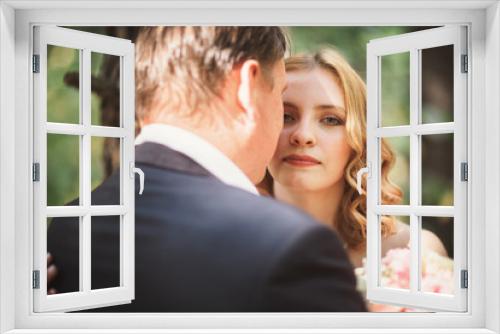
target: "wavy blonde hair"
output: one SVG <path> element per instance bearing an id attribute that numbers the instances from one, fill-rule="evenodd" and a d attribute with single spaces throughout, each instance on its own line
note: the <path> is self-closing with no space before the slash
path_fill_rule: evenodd
<path id="1" fill-rule="evenodd" d="M 311 55 L 298 55 L 287 58 L 285 62 L 287 72 L 310 70 L 320 68 L 330 72 L 343 90 L 345 103 L 346 115 L 345 125 L 348 143 L 352 151 L 344 173 L 344 179 L 347 185 L 344 189 L 340 209 L 335 220 L 335 229 L 348 247 L 352 249 L 364 248 L 366 244 L 366 192 L 360 195 L 357 191 L 356 184 L 356 177 L 357 171 L 366 166 L 366 85 L 357 73 L 340 53 L 331 47 L 322 49 Z M 388 175 L 395 162 L 395 155 L 387 142 L 382 139 L 381 150 L 382 157 L 381 180 L 381 199 L 383 204 L 399 204 L 402 197 L 402 192 L 398 186 L 391 182 Z M 381 222 L 381 228 L 382 238 L 394 234 L 396 221 L 393 216 L 383 216 Z M 259 186 L 272 195 L 272 178 L 268 172 L 266 178 Z M 363 178 L 363 188 L 366 189 L 366 178 Z"/>

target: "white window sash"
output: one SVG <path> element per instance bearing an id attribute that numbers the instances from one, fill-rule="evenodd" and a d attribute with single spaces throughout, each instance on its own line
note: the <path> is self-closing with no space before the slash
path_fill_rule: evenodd
<path id="1" fill-rule="evenodd" d="M 412 134 L 421 135 L 428 135 L 439 134 L 454 133 L 455 129 L 454 122 L 448 122 L 446 123 L 418 124 L 416 125 L 400 126 L 377 128 L 375 130 L 375 136 L 378 138 L 384 137 L 386 138 L 390 137 L 409 136 Z"/>
<path id="2" fill-rule="evenodd" d="M 467 199 L 467 183 L 461 181 L 461 162 L 467 162 L 466 112 L 467 100 L 467 75 L 461 72 L 461 55 L 466 54 L 466 28 L 458 25 L 432 29 L 374 40 L 369 43 L 367 49 L 367 82 L 368 86 L 367 135 L 367 161 L 372 169 L 367 184 L 367 298 L 373 302 L 394 304 L 410 307 L 444 311 L 467 311 L 467 290 L 461 288 L 461 270 L 467 270 L 467 241 L 466 237 Z M 420 92 L 420 50 L 454 44 L 454 121 L 449 123 L 419 124 Z M 419 291 L 420 278 L 421 216 L 454 217 L 454 295 L 428 293 Z M 420 206 L 421 172 L 421 151 L 420 135 L 439 134 L 454 133 L 454 206 Z M 411 253 L 410 290 L 395 289 L 379 286 L 381 261 L 380 251 L 381 247 L 379 215 L 410 215 L 410 249 Z M 382 56 L 397 54 L 404 52 L 410 52 L 410 125 L 382 128 L 380 123 L 381 109 L 381 83 L 380 60 Z M 380 186 L 380 137 L 408 136 L 410 140 L 410 205 L 379 205 Z"/>
<path id="3" fill-rule="evenodd" d="M 87 126 L 76 124 L 65 124 L 59 123 L 47 122 L 46 127 L 47 133 L 59 134 L 74 135 L 83 135 L 88 133 L 92 136 L 107 137 L 118 138 L 122 138 L 126 137 L 127 133 L 127 129 L 123 128 L 114 127 L 98 126 L 93 125 Z"/>
<path id="4" fill-rule="evenodd" d="M 40 56 L 40 70 L 34 77 L 34 162 L 40 163 L 40 181 L 33 184 L 34 206 L 33 245 L 34 243 L 33 270 L 39 270 L 39 288 L 33 290 L 34 299 L 33 304 L 35 312 L 58 311 L 70 311 L 128 303 L 134 298 L 134 179 L 127 169 L 133 165 L 135 156 L 134 149 L 134 46 L 131 41 L 56 27 L 41 26 L 34 29 L 34 53 Z M 47 44 L 79 50 L 80 63 L 80 124 L 67 124 L 47 122 Z M 46 217 L 79 217 L 79 231 L 80 245 L 79 256 L 80 292 L 47 295 L 47 270 L 46 266 L 47 234 Z M 79 136 L 79 192 L 80 204 L 76 206 L 47 206 L 47 134 L 62 134 Z M 90 111 L 91 82 L 91 51 L 120 57 L 120 127 L 91 126 Z M 108 216 L 120 215 L 120 286 L 106 289 L 91 290 L 91 216 Z M 91 191 L 91 136 L 119 138 L 121 142 L 120 163 L 120 205 L 91 205 L 90 197 Z"/>

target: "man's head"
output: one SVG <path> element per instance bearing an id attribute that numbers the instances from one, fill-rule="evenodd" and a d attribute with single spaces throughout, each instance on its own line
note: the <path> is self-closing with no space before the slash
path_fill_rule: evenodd
<path id="1" fill-rule="evenodd" d="M 136 42 L 136 108 L 141 124 L 166 123 L 186 128 L 209 140 L 226 154 L 255 182 L 262 177 L 266 166 L 272 156 L 282 125 L 283 114 L 281 96 L 285 83 L 285 76 L 283 58 L 287 45 L 285 35 L 279 27 L 228 27 L 207 26 L 203 27 L 148 27 L 142 29 Z"/>

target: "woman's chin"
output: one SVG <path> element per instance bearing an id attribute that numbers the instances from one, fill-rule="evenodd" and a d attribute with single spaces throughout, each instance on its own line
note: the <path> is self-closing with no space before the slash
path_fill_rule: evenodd
<path id="1" fill-rule="evenodd" d="M 302 176 L 298 176 L 283 178 L 278 181 L 281 185 L 287 188 L 298 192 L 299 191 L 308 192 L 315 191 L 322 188 L 318 182 L 317 178 L 303 175 Z"/>

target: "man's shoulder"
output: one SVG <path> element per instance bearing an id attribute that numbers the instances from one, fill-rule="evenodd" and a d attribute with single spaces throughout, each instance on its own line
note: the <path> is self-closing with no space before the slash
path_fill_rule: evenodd
<path id="1" fill-rule="evenodd" d="M 234 229 L 245 230 L 249 233 L 259 234 L 272 233 L 280 233 L 293 234 L 294 230 L 304 230 L 320 225 L 304 212 L 290 205 L 278 201 L 269 197 L 256 195 L 242 189 L 228 185 L 214 177 L 192 175 L 175 171 L 163 170 L 153 173 L 159 173 L 148 181 L 146 176 L 146 184 L 143 195 L 136 197 L 136 212 L 142 213 L 144 209 L 161 207 L 165 215 L 171 217 L 175 216 L 189 224 L 210 224 L 215 227 L 227 226 L 229 231 Z"/>
<path id="2" fill-rule="evenodd" d="M 243 232 L 252 235 L 260 235 L 277 234 L 292 235 L 320 225 L 308 215 L 299 209 L 266 196 L 259 196 L 239 188 L 228 185 L 213 176 L 203 176 L 145 165 L 140 165 L 146 175 L 143 195 L 136 194 L 135 204 L 136 220 L 142 221 L 161 220 L 176 225 L 181 223 L 193 227 L 211 225 L 215 231 L 222 227 L 229 233 L 234 232 L 239 233 Z M 96 189 L 93 196 L 97 198 L 110 196 L 111 191 L 118 183 L 116 174 L 109 179 Z"/>
<path id="3" fill-rule="evenodd" d="M 233 186 L 227 185 L 217 180 L 211 180 L 209 187 L 192 188 L 194 198 L 200 199 L 199 205 L 210 212 L 212 206 L 217 208 L 215 213 L 220 214 L 230 221 L 251 222 L 255 224 L 273 225 L 277 228 L 283 228 L 290 229 L 294 227 L 303 228 L 312 225 L 318 225 L 309 215 L 297 208 L 279 201 L 270 197 L 257 195 Z"/>
<path id="4" fill-rule="evenodd" d="M 278 201 L 270 197 L 257 195 L 236 187 L 226 184 L 215 177 L 202 176 L 170 170 L 153 168 L 148 170 L 156 174 L 151 181 L 152 190 L 145 188 L 144 192 L 145 194 L 150 190 L 159 195 L 163 193 L 167 196 L 175 196 L 187 200 L 191 208 L 197 207 L 201 209 L 205 208 L 210 205 L 214 205 L 220 208 L 224 207 L 225 211 L 216 210 L 218 214 L 224 212 L 228 215 L 244 215 L 249 218 L 253 217 L 272 216 L 277 216 L 286 217 L 292 220 L 308 221 L 312 220 L 309 216 L 300 210 L 290 205 Z M 146 184 L 148 184 L 148 179 L 146 173 Z"/>

